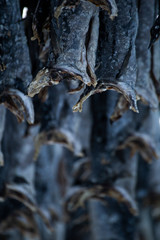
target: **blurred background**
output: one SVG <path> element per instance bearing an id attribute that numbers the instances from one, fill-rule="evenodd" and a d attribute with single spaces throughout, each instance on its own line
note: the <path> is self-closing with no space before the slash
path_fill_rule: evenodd
<path id="1" fill-rule="evenodd" d="M 0 240 L 160 240 L 160 114 L 159 110 L 160 88 L 160 44 L 158 39 L 160 34 L 159 0 L 98 0 L 0 0 L 0 180 Z"/>

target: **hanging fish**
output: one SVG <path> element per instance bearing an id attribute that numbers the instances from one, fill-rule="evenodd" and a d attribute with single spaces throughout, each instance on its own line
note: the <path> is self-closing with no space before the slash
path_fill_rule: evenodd
<path id="1" fill-rule="evenodd" d="M 153 83 L 153 78 L 151 78 L 151 73 L 150 75 L 151 67 L 151 52 L 147 50 L 149 39 L 150 38 L 148 29 L 149 30 L 150 29 L 152 20 L 154 19 L 154 9 L 150 8 L 150 2 L 146 2 L 145 0 L 142 0 L 139 5 L 139 27 L 136 40 L 136 50 L 137 68 L 137 72 L 136 91 L 138 96 L 140 100 L 147 104 L 152 108 L 156 109 L 158 106 L 158 99 L 156 94 L 156 90 Z M 151 36 L 153 36 L 151 40 L 153 44 L 153 38 L 155 42 L 155 38 L 153 34 L 153 26 L 151 29 Z M 157 22 L 156 25 L 160 22 L 157 18 Z M 148 14 L 146 15 L 146 10 Z M 144 34 L 145 36 L 145 41 L 144 38 Z M 154 3 L 154 1 L 151 2 Z"/>
<path id="2" fill-rule="evenodd" d="M 129 103 L 130 107 L 133 111 L 138 112 L 137 103 L 137 98 L 135 86 L 136 82 L 136 62 L 135 45 L 135 41 L 137 33 L 138 25 L 138 21 L 136 8 L 133 9 L 134 0 L 131 0 L 129 5 L 127 7 L 123 0 L 116 4 L 119 10 L 118 15 L 113 22 L 109 17 L 107 11 L 101 11 L 99 15 L 100 22 L 99 33 L 99 39 L 104 41 L 99 41 L 97 56 L 97 65 L 100 64 L 96 72 L 97 79 L 97 83 L 96 87 L 92 86 L 87 86 L 76 105 L 73 107 L 73 111 L 82 111 L 82 105 L 85 100 L 92 95 L 103 92 L 109 90 L 114 90 L 121 93 Z"/>
<path id="3" fill-rule="evenodd" d="M 32 97 L 36 94 L 40 92 L 40 90 L 46 86 L 54 85 L 58 83 L 63 80 L 72 79 L 80 81 L 87 85 L 91 85 L 96 86 L 97 82 L 95 72 L 96 50 L 97 50 L 99 31 L 99 9 L 93 4 L 87 1 L 80 1 L 80 3 L 71 7 L 67 6 L 67 7 L 63 4 L 57 7 L 55 11 L 52 11 L 51 26 L 51 41 L 52 49 L 54 57 L 51 58 L 48 63 L 49 67 L 45 67 L 40 70 L 37 74 L 35 78 L 31 83 L 28 89 L 28 95 Z M 56 7 L 55 1 L 51 1 L 52 10 Z M 61 10 L 66 7 L 65 11 Z"/>
<path id="4" fill-rule="evenodd" d="M 4 1 L 4 3 L 0 2 L 0 37 L 1 41 L 0 46 L 0 54 L 1 58 L 0 63 L 0 104 L 4 104 L 10 111 L 16 115 L 19 121 L 24 121 L 24 112 L 28 123 L 34 123 L 34 113 L 32 101 L 26 95 L 28 86 L 32 78 L 31 73 L 29 53 L 28 47 L 22 22 L 19 22 L 19 19 L 21 19 L 21 15 L 20 8 L 18 0 L 12 1 Z"/>

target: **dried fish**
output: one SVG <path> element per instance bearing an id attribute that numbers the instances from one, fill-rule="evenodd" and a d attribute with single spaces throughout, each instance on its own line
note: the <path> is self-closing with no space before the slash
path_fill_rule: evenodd
<path id="1" fill-rule="evenodd" d="M 33 123 L 34 119 L 33 107 L 30 99 L 23 94 L 27 92 L 27 88 L 31 80 L 31 72 L 29 54 L 27 44 L 23 27 L 23 23 L 18 21 L 21 17 L 19 3 L 19 1 L 16 0 L 12 1 L 5 1 L 5 3 L 1 5 L 0 10 L 0 36 L 1 40 L 0 49 L 2 65 L 0 75 L 0 90 L 1 88 L 0 95 L 0 102 L 7 106 L 17 117 L 21 121 L 24 119 L 23 114 L 23 110 L 26 114 L 26 118 L 29 123 Z"/>
<path id="2" fill-rule="evenodd" d="M 0 96 L 0 103 L 2 103 L 13 113 L 14 113 L 19 121 L 24 121 L 24 114 L 25 114 L 27 122 L 30 124 L 33 124 L 34 122 L 34 110 L 32 102 L 30 98 L 22 93 L 21 91 L 14 89 L 8 89 L 7 91 L 3 91 L 3 92 Z"/>
<path id="3" fill-rule="evenodd" d="M 68 141 L 67 137 L 62 133 L 59 131 L 55 129 L 51 129 L 53 130 L 46 131 L 39 133 L 35 139 L 35 151 L 36 149 L 34 157 L 35 161 L 36 160 L 38 156 L 40 151 L 40 147 L 45 144 L 55 144 L 53 143 L 61 144 L 66 147 L 70 150 L 73 151 L 73 147 L 71 143 L 69 142 Z"/>
<path id="4" fill-rule="evenodd" d="M 132 214 L 137 214 L 137 208 L 134 202 L 130 197 L 124 190 L 119 187 L 105 186 L 104 187 L 101 185 L 96 185 L 96 186 L 85 188 L 86 187 L 81 188 L 79 187 L 71 188 L 66 197 L 66 205 L 67 211 L 74 211 L 78 208 L 80 207 L 84 207 L 87 200 L 91 198 L 104 200 L 105 202 L 105 197 L 107 197 L 107 196 L 115 199 L 119 202 L 121 202 L 125 203 L 128 207 Z"/>
<path id="5" fill-rule="evenodd" d="M 137 12 L 134 0 L 127 5 L 124 1 L 119 1 L 117 4 L 118 9 L 120 9 L 118 15 L 113 22 L 110 20 L 106 12 L 100 12 L 100 34 L 99 39 L 104 39 L 100 43 L 99 47 L 98 58 L 97 60 L 100 65 L 96 72 L 98 83 L 95 88 L 91 87 L 87 87 L 77 104 L 73 107 L 73 111 L 81 111 L 83 102 L 90 96 L 96 93 L 99 93 L 108 90 L 115 90 L 123 94 L 126 99 L 130 104 L 132 110 L 138 113 L 136 102 L 137 100 L 135 88 L 136 78 L 136 64 L 135 45 L 135 41 L 138 25 L 137 16 Z M 121 45 L 124 48 L 120 48 Z"/>
<path id="6" fill-rule="evenodd" d="M 98 17 L 99 11 L 97 7 L 91 3 L 84 1 L 80 1 L 79 5 L 76 5 L 74 9 L 67 9 L 63 12 L 61 14 L 58 19 L 58 23 L 56 23 L 54 13 L 51 23 L 52 24 L 51 28 L 52 30 L 54 25 L 54 30 L 53 35 L 51 29 L 51 36 L 54 36 L 53 42 L 51 37 L 53 51 L 54 55 L 56 53 L 55 57 L 57 62 L 50 62 L 51 67 L 40 70 L 35 78 L 30 85 L 28 91 L 28 96 L 33 96 L 36 94 L 45 86 L 53 85 L 66 78 L 71 79 L 73 78 L 81 81 L 88 85 L 92 85 L 94 86 L 97 84 L 95 72 L 96 51 L 98 42 L 98 37 L 99 19 Z M 60 51 L 57 52 L 57 45 L 58 44 Z M 53 9 L 55 5 L 53 0 Z M 57 29 L 55 32 L 55 27 Z M 56 43 L 54 44 L 56 38 Z"/>
<path id="7" fill-rule="evenodd" d="M 103 81 L 99 81 L 96 87 L 97 88 L 93 88 L 87 87 L 86 88 L 81 96 L 79 100 L 73 107 L 73 111 L 75 112 L 79 111 L 80 113 L 82 110 L 82 106 L 85 100 L 89 98 L 91 96 L 97 93 L 101 93 L 106 91 L 107 90 L 114 90 L 122 94 L 124 94 L 123 95 L 129 103 L 130 105 L 130 107 L 133 111 L 138 113 L 139 112 L 137 106 L 137 97 L 135 94 L 135 93 L 131 87 L 127 86 L 122 82 L 115 83 L 113 80 L 113 82 L 109 82 L 105 83 Z"/>
<path id="8" fill-rule="evenodd" d="M 152 138 L 148 135 L 144 133 L 138 133 L 135 132 L 132 136 L 128 137 L 124 143 L 117 148 L 120 149 L 124 149 L 128 147 L 132 148 L 131 149 L 131 157 L 137 152 L 139 152 L 144 160 L 150 163 L 153 159 L 158 159 L 158 155 L 157 150 L 155 145 L 156 145 Z"/>
<path id="9" fill-rule="evenodd" d="M 22 22 L 18 22 L 19 19 L 21 19 L 20 9 L 19 5 L 19 1 L 16 0 L 12 1 L 5 1 L 5 3 L 1 5 L 0 10 L 0 26 L 1 32 L 0 30 L 1 43 L 0 47 L 1 57 L 2 62 L 5 66 L 5 70 L 0 72 L 1 84 L 1 90 L 5 88 L 15 88 L 20 90 L 26 92 L 28 86 L 31 81 L 31 70 L 30 66 L 29 53 L 26 40 Z"/>
<path id="10" fill-rule="evenodd" d="M 25 207 L 29 209 L 32 213 L 39 214 L 44 221 L 44 222 L 51 230 L 52 228 L 48 220 L 38 207 L 35 200 L 34 177 L 34 170 L 35 168 L 33 160 L 34 146 L 32 143 L 33 139 L 37 132 L 37 128 L 33 127 L 30 131 L 30 135 L 28 137 L 24 137 L 25 131 L 25 123 L 18 124 L 13 115 L 8 114 L 7 119 L 5 131 L 7 134 L 4 139 L 4 149 L 10 149 L 10 154 L 6 155 L 5 156 L 7 163 L 12 166 L 10 170 L 7 174 L 6 179 L 4 195 L 4 204 L 7 204 L 7 199 L 13 199 L 19 202 Z M 9 143 L 8 138 L 13 141 L 14 144 L 10 147 L 8 145 Z M 0 206 L 2 211 L 3 211 L 2 206 Z M 19 151 L 15 151 L 16 148 Z M 9 120 L 9 125 L 8 123 Z"/>
<path id="11" fill-rule="evenodd" d="M 137 65 L 137 76 L 136 89 L 137 93 L 142 101 L 147 104 L 151 107 L 153 108 L 157 108 L 158 106 L 158 100 L 154 86 L 150 75 L 151 65 L 151 58 L 150 51 L 147 51 L 147 49 L 149 41 L 150 35 L 149 37 L 149 32 L 152 22 L 152 20 L 154 16 L 154 9 L 150 8 L 150 4 L 154 4 L 154 0 L 153 1 L 149 3 L 144 0 L 141 0 L 139 6 L 139 26 L 138 33 L 136 41 L 136 45 Z M 146 35 L 145 40 L 144 38 L 144 34 Z M 146 15 L 146 10 L 148 14 Z"/>

